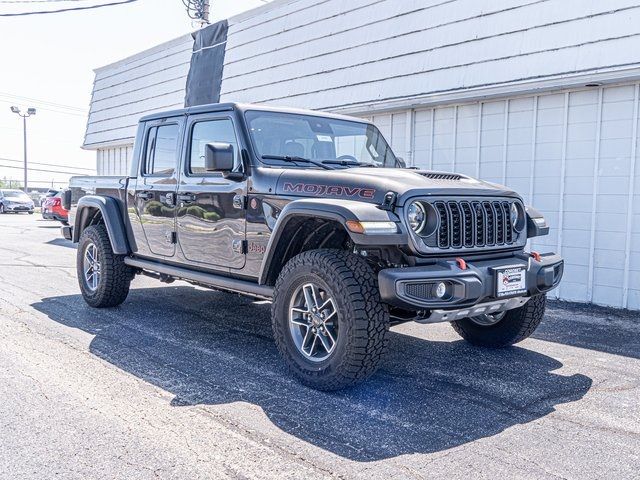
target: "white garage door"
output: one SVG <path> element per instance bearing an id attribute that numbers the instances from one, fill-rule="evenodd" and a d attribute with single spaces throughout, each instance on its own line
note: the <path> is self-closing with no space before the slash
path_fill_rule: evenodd
<path id="1" fill-rule="evenodd" d="M 565 279 L 555 294 L 562 299 L 635 309 L 640 309 L 640 170 L 638 166 L 638 85 L 621 85 L 499 100 L 371 116 L 391 142 L 395 151 L 410 163 L 421 167 L 460 172 L 510 186 L 519 192 L 527 202 L 544 212 L 552 227 L 549 236 L 532 241 L 532 248 L 541 252 L 558 251 L 566 260 Z"/>

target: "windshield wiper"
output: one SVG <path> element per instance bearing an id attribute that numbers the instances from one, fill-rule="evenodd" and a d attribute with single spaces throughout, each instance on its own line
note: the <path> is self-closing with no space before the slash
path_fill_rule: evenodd
<path id="1" fill-rule="evenodd" d="M 326 159 L 328 160 L 322 160 L 322 164 L 333 164 L 343 166 L 350 166 L 369 167 L 378 168 L 378 165 L 373 163 L 353 161 L 353 160 Z"/>
<path id="2" fill-rule="evenodd" d="M 295 163 L 295 162 L 312 164 L 321 168 L 326 169 L 332 170 L 334 168 L 324 164 L 321 162 L 314 160 L 296 156 L 290 156 L 284 155 L 286 156 L 276 155 L 262 155 L 260 158 L 270 160 L 278 160 Z"/>

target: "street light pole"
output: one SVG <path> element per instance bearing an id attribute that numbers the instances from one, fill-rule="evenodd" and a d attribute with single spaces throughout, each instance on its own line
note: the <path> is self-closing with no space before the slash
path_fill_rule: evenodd
<path id="1" fill-rule="evenodd" d="M 27 161 L 27 131 L 26 116 L 22 116 L 23 122 L 23 147 L 24 169 L 24 192 L 27 193 L 28 178 Z"/>
<path id="2" fill-rule="evenodd" d="M 31 116 L 36 114 L 36 109 L 31 107 L 28 108 L 26 113 L 22 113 L 20 109 L 16 106 L 12 106 L 11 109 L 12 112 L 18 114 L 23 120 L 23 143 L 24 165 L 24 183 L 23 187 L 26 194 L 28 190 L 27 159 L 27 126 L 26 119 Z"/>

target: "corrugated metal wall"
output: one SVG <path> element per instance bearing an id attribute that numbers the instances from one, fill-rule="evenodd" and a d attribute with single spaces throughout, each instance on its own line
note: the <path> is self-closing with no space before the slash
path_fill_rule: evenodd
<path id="1" fill-rule="evenodd" d="M 110 147 L 97 150 L 97 175 L 128 175 L 133 150 L 133 144 L 116 147 Z"/>
<path id="2" fill-rule="evenodd" d="M 570 91 L 536 96 L 514 97 L 508 99 L 381 114 L 370 117 L 390 140 L 395 151 L 412 165 L 463 173 L 509 186 L 520 192 L 528 203 L 543 211 L 551 225 L 550 235 L 532 241 L 532 248 L 543 252 L 555 250 L 566 258 L 565 279 L 554 295 L 564 299 L 640 310 L 640 169 L 638 165 L 638 85 L 632 84 Z"/>

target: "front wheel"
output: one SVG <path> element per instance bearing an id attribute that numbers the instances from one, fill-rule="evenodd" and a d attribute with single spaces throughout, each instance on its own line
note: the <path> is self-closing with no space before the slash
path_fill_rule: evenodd
<path id="1" fill-rule="evenodd" d="M 114 255 L 105 225 L 94 225 L 86 228 L 81 235 L 77 251 L 77 272 L 80 288 L 84 299 L 90 306 L 98 308 L 113 307 L 121 304 L 126 299 L 133 276 L 133 269 L 124 263 L 124 255 Z"/>
<path id="2" fill-rule="evenodd" d="M 275 342 L 290 371 L 304 384 L 320 390 L 335 390 L 356 384 L 371 375 L 376 369 L 386 346 L 386 336 L 389 326 L 389 318 L 387 308 L 380 300 L 376 276 L 372 269 L 361 257 L 340 250 L 313 250 L 297 255 L 286 264 L 276 282 L 272 307 L 272 320 Z"/>
<path id="3" fill-rule="evenodd" d="M 513 345 L 529 337 L 539 325 L 544 315 L 546 304 L 546 295 L 533 296 L 526 304 L 518 308 L 495 314 L 489 314 L 458 320 L 451 323 L 455 331 L 464 339 L 474 345 L 497 348 Z"/>
<path id="4" fill-rule="evenodd" d="M 0 214 L 4 214 L 6 213 L 5 208 L 3 204 L 0 204 Z"/>

